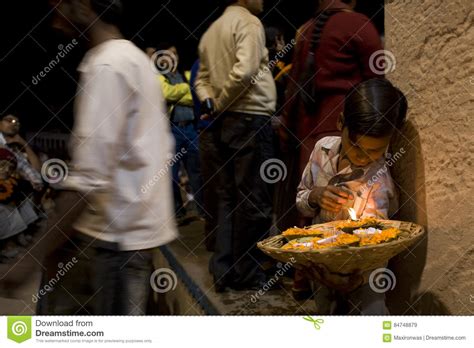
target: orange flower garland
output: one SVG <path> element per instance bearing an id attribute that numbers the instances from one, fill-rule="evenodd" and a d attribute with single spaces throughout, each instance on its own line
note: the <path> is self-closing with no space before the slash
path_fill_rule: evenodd
<path id="1" fill-rule="evenodd" d="M 315 229 L 291 228 L 282 233 L 285 236 L 307 235 L 308 237 L 298 238 L 290 241 L 281 247 L 283 250 L 292 250 L 307 251 L 324 249 L 343 246 L 366 246 L 375 245 L 390 241 L 397 238 L 401 232 L 398 228 L 390 227 L 392 228 L 379 229 L 377 233 L 366 235 L 357 235 L 340 231 L 345 228 L 364 228 L 361 226 L 375 225 L 379 224 L 378 220 L 371 218 L 366 218 L 358 221 L 346 221 L 338 223 L 335 227 L 334 231 L 327 231 L 320 229 Z M 323 238 L 331 238 L 328 240 L 321 241 Z M 315 237 L 310 239 L 311 235 Z"/>

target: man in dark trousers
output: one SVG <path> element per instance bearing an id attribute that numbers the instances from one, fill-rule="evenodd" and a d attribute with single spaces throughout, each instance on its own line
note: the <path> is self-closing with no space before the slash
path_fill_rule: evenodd
<path id="1" fill-rule="evenodd" d="M 266 236 L 271 226 L 272 206 L 272 190 L 264 175 L 260 174 L 266 161 L 273 158 L 272 132 L 270 118 L 275 111 L 276 99 L 276 90 L 272 76 L 268 66 L 268 52 L 265 46 L 264 28 L 256 15 L 263 11 L 263 0 L 239 0 L 230 1 L 222 16 L 214 22 L 203 36 L 199 46 L 200 66 L 198 77 L 195 85 L 197 94 L 207 109 L 213 104 L 213 110 L 207 110 L 212 120 L 213 144 L 208 150 L 212 152 L 219 169 L 215 174 L 218 179 L 217 190 L 219 203 L 218 222 L 215 251 L 210 263 L 210 270 L 214 278 L 214 285 L 217 292 L 224 291 L 227 286 L 237 289 L 257 289 L 265 285 L 265 277 L 260 265 L 264 257 L 256 247 L 256 243 Z"/>

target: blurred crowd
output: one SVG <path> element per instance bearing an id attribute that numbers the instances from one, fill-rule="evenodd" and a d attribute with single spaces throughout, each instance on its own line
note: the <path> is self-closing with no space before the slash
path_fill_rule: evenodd
<path id="1" fill-rule="evenodd" d="M 50 190 L 41 175 L 42 160 L 26 141 L 20 135 L 20 119 L 14 115 L 8 113 L 0 120 L 0 262 L 7 262 L 18 256 L 21 247 L 25 247 L 32 243 L 35 234 L 40 226 L 40 222 L 46 218 L 46 211 L 52 208 L 52 201 L 49 197 Z"/>

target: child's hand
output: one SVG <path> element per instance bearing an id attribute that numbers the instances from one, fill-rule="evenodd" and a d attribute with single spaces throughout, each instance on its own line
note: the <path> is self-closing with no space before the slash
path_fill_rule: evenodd
<path id="1" fill-rule="evenodd" d="M 342 206 L 346 204 L 349 199 L 354 199 L 352 195 L 342 188 L 331 185 L 324 187 L 315 187 L 311 192 L 309 196 L 309 204 L 313 206 L 317 205 L 322 209 L 335 213 L 337 213 L 341 210 Z"/>

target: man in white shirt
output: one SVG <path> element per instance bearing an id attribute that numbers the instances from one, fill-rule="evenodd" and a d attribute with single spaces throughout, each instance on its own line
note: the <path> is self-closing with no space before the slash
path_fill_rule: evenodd
<path id="1" fill-rule="evenodd" d="M 61 186 L 65 189 L 58 205 L 61 219 L 58 226 L 52 226 L 48 233 L 49 239 L 69 235 L 68 241 L 50 254 L 42 286 L 48 283 L 48 277 L 56 271 L 58 262 L 65 264 L 72 259 L 78 260 L 47 295 L 40 298 L 38 310 L 42 314 L 144 314 L 150 289 L 150 276 L 153 271 L 152 253 L 155 248 L 173 240 L 177 235 L 173 215 L 170 171 L 168 162 L 173 152 L 173 144 L 160 87 L 151 71 L 148 57 L 130 41 L 124 40 L 117 26 L 122 9 L 121 2 L 116 0 L 64 0 L 57 5 L 54 27 L 74 36 L 85 34 L 86 42 L 90 47 L 78 69 L 81 73 L 75 104 L 75 123 L 71 138 L 72 163 L 69 174 Z M 72 227 L 63 221 L 73 221 Z"/>
<path id="2" fill-rule="evenodd" d="M 217 189 L 219 204 L 215 251 L 210 263 L 210 270 L 214 278 L 214 287 L 217 292 L 224 291 L 228 285 L 236 290 L 258 289 L 265 285 L 266 280 L 260 265 L 264 260 L 263 255 L 256 247 L 256 243 L 268 233 L 271 227 L 272 205 L 272 188 L 262 175 L 262 166 L 274 156 L 271 123 L 271 117 L 275 110 L 276 100 L 276 88 L 268 64 L 268 52 L 265 46 L 265 36 L 262 23 L 255 15 L 263 11 L 263 0 L 239 0 L 231 2 L 221 17 L 214 22 L 203 36 L 199 45 L 200 67 L 195 86 L 196 92 L 203 105 L 214 105 L 214 113 L 215 119 L 209 129 L 213 132 L 213 143 L 208 149 L 208 156 L 214 159 L 219 170 L 215 174 L 218 182 Z"/>

